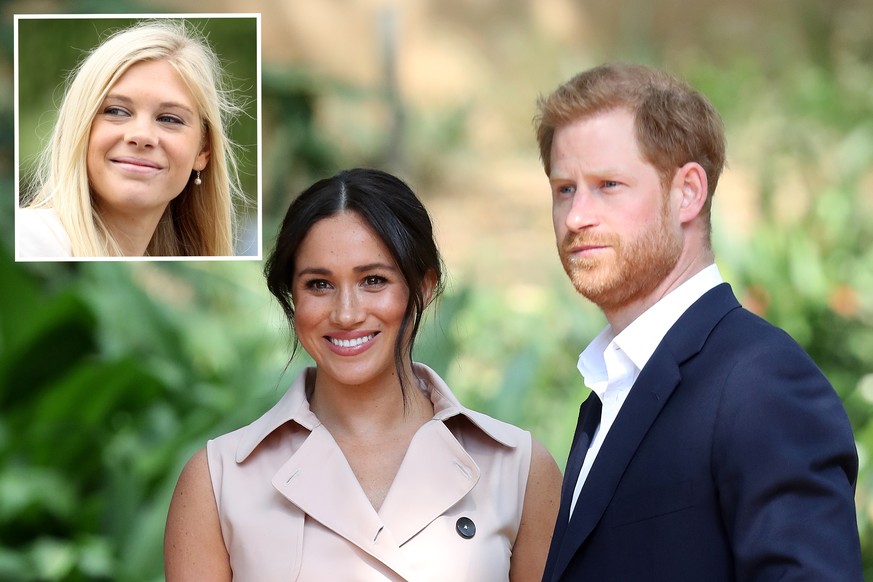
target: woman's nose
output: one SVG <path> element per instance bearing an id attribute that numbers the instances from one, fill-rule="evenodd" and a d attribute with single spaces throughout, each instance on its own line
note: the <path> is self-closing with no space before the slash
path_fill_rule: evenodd
<path id="1" fill-rule="evenodd" d="M 125 139 L 127 143 L 139 147 L 145 147 L 154 146 L 157 141 L 153 125 L 150 120 L 141 118 L 133 118 L 129 123 Z"/>
<path id="2" fill-rule="evenodd" d="M 346 290 L 340 290 L 336 297 L 330 316 L 332 323 L 346 328 L 351 327 L 363 321 L 365 317 L 365 311 L 362 307 L 362 301 L 354 291 Z"/>

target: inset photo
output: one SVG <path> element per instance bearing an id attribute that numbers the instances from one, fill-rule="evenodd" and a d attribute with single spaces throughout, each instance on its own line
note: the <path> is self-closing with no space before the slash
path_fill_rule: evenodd
<path id="1" fill-rule="evenodd" d="M 256 14 L 186 14 L 178 15 L 15 15 L 15 84 L 16 176 L 15 261 L 142 260 L 259 260 L 262 255 L 260 173 L 260 15 Z"/>

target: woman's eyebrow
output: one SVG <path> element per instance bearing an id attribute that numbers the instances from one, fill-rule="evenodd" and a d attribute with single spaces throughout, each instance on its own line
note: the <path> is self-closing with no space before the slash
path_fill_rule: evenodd
<path id="1" fill-rule="evenodd" d="M 393 265 L 381 262 L 375 262 L 354 267 L 353 271 L 357 273 L 380 269 L 395 271 L 398 269 Z M 297 272 L 297 276 L 306 275 L 321 275 L 325 276 L 333 274 L 330 269 L 319 267 L 308 267 L 302 269 Z"/>
<path id="2" fill-rule="evenodd" d="M 355 267 L 353 271 L 360 272 L 378 269 L 392 270 L 396 270 L 393 265 L 379 262 L 376 262 Z"/>
<path id="3" fill-rule="evenodd" d="M 193 115 L 195 113 L 188 106 L 178 102 L 172 101 L 165 101 L 158 104 L 160 109 L 169 109 L 171 108 L 180 109 L 190 113 Z M 131 105 L 135 102 L 133 99 L 125 95 L 116 93 L 108 93 L 105 100 L 112 100 L 121 102 L 125 104 Z"/>

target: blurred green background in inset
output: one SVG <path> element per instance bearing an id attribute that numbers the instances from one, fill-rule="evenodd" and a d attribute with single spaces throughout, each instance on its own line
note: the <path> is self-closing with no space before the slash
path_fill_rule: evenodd
<path id="1" fill-rule="evenodd" d="M 563 273 L 554 248 L 547 181 L 539 163 L 532 122 L 536 99 L 583 68 L 619 58 L 661 66 L 687 79 L 714 102 L 726 120 L 729 164 L 714 200 L 714 243 L 719 266 L 746 306 L 793 334 L 828 375 L 849 411 L 862 461 L 856 497 L 866 568 L 873 580 L 873 480 L 870 457 L 873 446 L 873 37 L 873 4 L 866 0 L 774 0 L 767 2 L 552 0 L 345 0 L 124 2 L 30 0 L 0 3 L 0 191 L 7 194 L 0 227 L 0 580 L 160 580 L 163 525 L 171 492 L 183 462 L 207 439 L 250 422 L 275 402 L 307 358 L 301 357 L 285 370 L 289 343 L 280 311 L 268 298 L 259 261 L 211 262 L 15 264 L 12 251 L 14 194 L 13 13 L 262 12 L 262 194 L 264 252 L 269 251 L 279 221 L 293 196 L 313 181 L 346 166 L 371 165 L 397 172 L 419 193 L 433 214 L 449 274 L 449 288 L 422 331 L 417 357 L 439 371 L 467 405 L 530 429 L 564 465 L 584 387 L 575 367 L 578 353 L 605 323 L 598 311 L 576 295 Z M 24 163 L 51 128 L 52 107 L 61 96 L 50 78 L 22 88 L 21 149 Z M 52 61 L 74 42 L 60 31 L 27 50 L 28 67 L 63 69 L 71 65 Z M 217 47 L 229 42 L 216 18 L 209 21 Z M 241 141 L 253 144 L 252 130 L 241 128 Z M 246 163 L 257 160 L 254 144 Z"/>

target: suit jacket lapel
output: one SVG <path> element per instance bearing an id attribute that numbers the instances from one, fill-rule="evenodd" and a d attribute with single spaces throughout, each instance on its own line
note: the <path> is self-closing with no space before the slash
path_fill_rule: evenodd
<path id="1" fill-rule="evenodd" d="M 667 334 L 639 375 L 610 430 L 592 467 L 554 559 L 552 581 L 560 578 L 573 556 L 599 522 L 612 498 L 626 468 L 646 434 L 681 379 L 680 365 L 699 351 L 714 327 L 730 310 L 740 307 L 728 284 L 721 284 L 706 293 L 685 312 Z M 553 557 L 550 553 L 548 569 L 552 566 Z M 568 512 L 564 507 L 563 493 L 561 513 Z"/>
<path id="2" fill-rule="evenodd" d="M 599 410 L 591 410 L 600 407 L 599 397 L 592 392 L 581 406 L 575 433 L 563 478 L 560 509 L 557 517 L 550 549 L 550 559 L 557 556 L 568 525 L 570 508 L 579 474 L 591 442 L 591 438 L 600 418 Z"/>
<path id="3" fill-rule="evenodd" d="M 589 473 L 569 523 L 556 559 L 554 579 L 558 579 L 576 552 L 600 520 L 614 493 L 624 471 L 646 433 L 679 381 L 678 367 L 667 358 L 657 358 L 653 356 L 635 383 L 610 430 Z"/>

